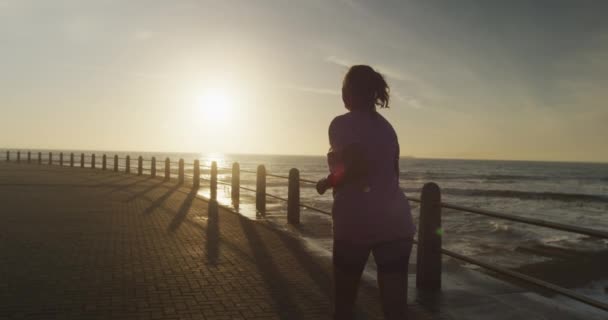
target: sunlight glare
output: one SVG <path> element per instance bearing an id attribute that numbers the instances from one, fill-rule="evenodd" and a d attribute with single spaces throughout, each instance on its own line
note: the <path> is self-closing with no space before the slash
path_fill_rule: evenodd
<path id="1" fill-rule="evenodd" d="M 233 104 L 232 97 L 225 89 L 219 88 L 207 88 L 198 99 L 198 107 L 200 112 L 200 116 L 208 123 L 212 123 L 216 124 L 221 123 L 226 123 L 231 116 L 230 112 Z"/>

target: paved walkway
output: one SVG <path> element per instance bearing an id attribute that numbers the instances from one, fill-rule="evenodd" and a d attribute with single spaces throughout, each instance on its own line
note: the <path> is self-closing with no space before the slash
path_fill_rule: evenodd
<path id="1" fill-rule="evenodd" d="M 330 261 L 313 255 L 296 239 L 265 224 L 213 206 L 195 196 L 190 189 L 154 179 L 97 170 L 28 164 L 0 163 L 0 319 L 308 319 L 329 319 L 331 314 L 330 293 L 331 286 Z M 359 294 L 359 319 L 382 319 L 376 289 L 366 285 Z M 411 306 L 411 319 L 430 319 L 421 309 Z"/>

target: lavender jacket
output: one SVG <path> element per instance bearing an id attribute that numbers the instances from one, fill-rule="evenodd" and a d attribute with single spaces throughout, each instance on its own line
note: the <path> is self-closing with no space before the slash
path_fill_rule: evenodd
<path id="1" fill-rule="evenodd" d="M 367 173 L 362 183 L 347 183 L 336 190 L 332 211 L 334 239 L 352 242 L 371 244 L 411 237 L 416 233 L 408 200 L 405 195 L 400 189 L 398 168 L 399 146 L 396 134 L 390 123 L 377 112 L 352 111 L 332 119 L 329 129 L 329 139 L 332 150 L 338 153 L 349 145 L 356 144 L 361 148 L 367 164 Z"/>

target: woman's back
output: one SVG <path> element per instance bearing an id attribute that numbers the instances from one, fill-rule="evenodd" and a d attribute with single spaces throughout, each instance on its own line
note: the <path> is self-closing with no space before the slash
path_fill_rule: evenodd
<path id="1" fill-rule="evenodd" d="M 399 151 L 399 146 L 395 132 L 390 123 L 377 112 L 357 111 L 351 111 L 334 119 L 329 130 L 330 144 L 333 150 L 340 151 L 351 145 L 358 145 L 367 167 L 366 174 L 359 183 L 346 184 L 337 190 L 333 211 L 335 236 L 339 239 L 361 242 L 375 242 L 413 236 L 414 230 L 408 202 L 399 187 L 398 165 Z"/>

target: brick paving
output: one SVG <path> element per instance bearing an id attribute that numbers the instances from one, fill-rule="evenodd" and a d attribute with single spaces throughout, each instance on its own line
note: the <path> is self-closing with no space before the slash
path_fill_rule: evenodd
<path id="1" fill-rule="evenodd" d="M 200 199 L 187 186 L 179 187 L 173 182 L 99 170 L 28 164 L 0 163 L 0 319 L 329 319 L 331 314 L 331 265 L 328 259 L 315 256 L 296 238 L 273 228 L 263 221 L 251 220 Z M 359 292 L 358 319 L 382 319 L 377 290 L 372 285 L 365 285 Z M 431 319 L 423 310 L 413 305 L 410 319 Z"/>

